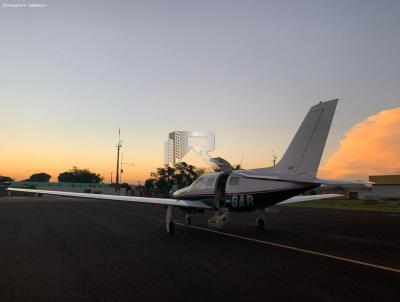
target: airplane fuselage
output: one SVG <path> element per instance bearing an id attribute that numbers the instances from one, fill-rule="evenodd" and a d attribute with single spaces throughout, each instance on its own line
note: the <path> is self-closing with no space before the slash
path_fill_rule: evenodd
<path id="1" fill-rule="evenodd" d="M 237 212 L 253 211 L 257 209 L 262 209 L 276 204 L 282 201 L 310 190 L 318 186 L 318 184 L 304 182 L 304 183 L 284 181 L 279 181 L 260 179 L 253 179 L 244 177 L 234 171 L 230 173 L 222 173 L 222 172 L 206 174 L 197 179 L 193 184 L 174 193 L 174 198 L 180 199 L 200 201 L 214 208 L 226 208 L 230 211 Z M 237 171 L 242 173 L 242 170 Z"/>

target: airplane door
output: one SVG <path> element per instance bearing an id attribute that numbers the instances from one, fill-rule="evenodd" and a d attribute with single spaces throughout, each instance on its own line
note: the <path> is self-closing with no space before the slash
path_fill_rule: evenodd
<path id="1" fill-rule="evenodd" d="M 225 195 L 226 183 L 230 172 L 224 172 L 226 173 L 221 173 L 219 177 L 217 178 L 215 188 L 215 205 L 217 209 L 219 209 L 224 206 L 225 199 Z"/>

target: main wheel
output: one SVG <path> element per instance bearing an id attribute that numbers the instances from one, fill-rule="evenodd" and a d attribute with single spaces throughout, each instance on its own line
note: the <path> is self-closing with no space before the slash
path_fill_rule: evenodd
<path id="1" fill-rule="evenodd" d="M 174 234 L 175 224 L 174 222 L 170 221 L 167 227 L 167 233 L 168 235 L 172 235 Z"/>
<path id="2" fill-rule="evenodd" d="M 263 219 L 259 218 L 258 217 L 256 222 L 257 224 L 257 229 L 260 230 L 264 230 L 265 228 L 265 221 Z"/>

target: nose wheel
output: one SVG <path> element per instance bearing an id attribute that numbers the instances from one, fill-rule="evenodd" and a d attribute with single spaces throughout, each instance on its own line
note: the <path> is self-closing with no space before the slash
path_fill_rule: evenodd
<path id="1" fill-rule="evenodd" d="M 257 230 L 265 230 L 265 220 L 261 218 L 257 218 L 256 223 Z"/>
<path id="2" fill-rule="evenodd" d="M 265 230 L 266 220 L 266 209 L 259 209 L 258 212 L 258 216 L 256 220 L 256 226 L 257 230 Z"/>

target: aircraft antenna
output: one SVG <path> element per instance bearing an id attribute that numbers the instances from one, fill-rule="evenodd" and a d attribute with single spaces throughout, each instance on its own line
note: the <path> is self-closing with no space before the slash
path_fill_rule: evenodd
<path id="1" fill-rule="evenodd" d="M 273 150 L 272 151 L 272 158 L 273 166 L 277 165 L 276 164 L 277 156 Z"/>

